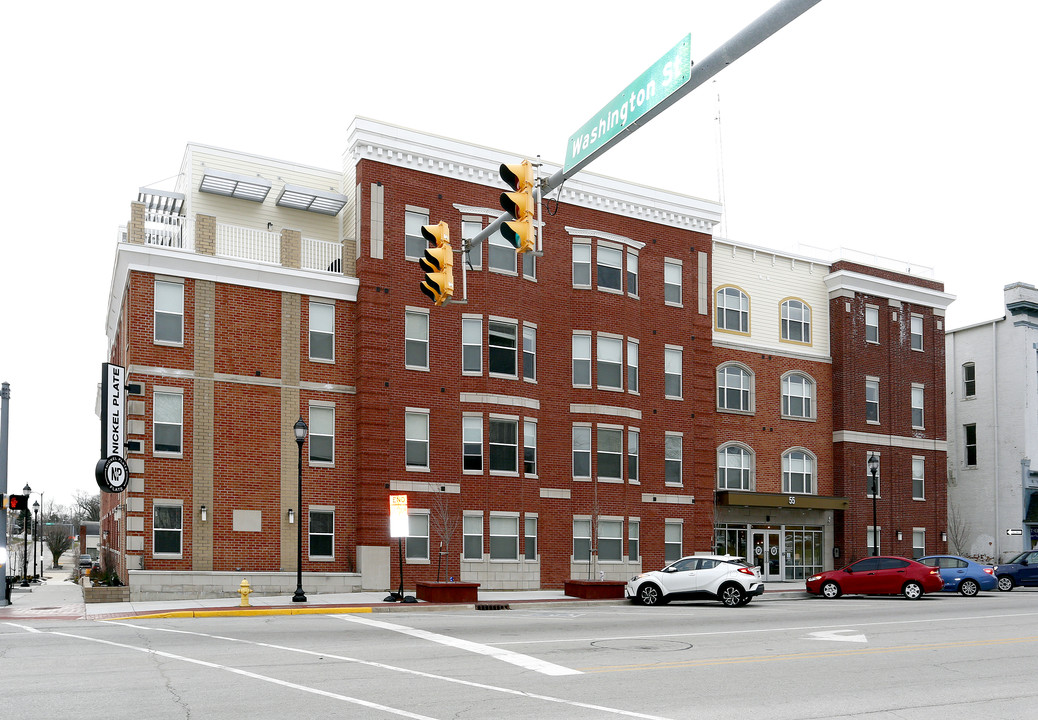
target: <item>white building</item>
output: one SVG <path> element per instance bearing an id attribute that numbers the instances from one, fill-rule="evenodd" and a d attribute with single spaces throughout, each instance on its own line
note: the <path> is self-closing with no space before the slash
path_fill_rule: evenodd
<path id="1" fill-rule="evenodd" d="M 1032 285 L 1018 282 L 1004 287 L 1006 314 L 998 319 L 946 332 L 948 460 L 949 542 L 955 552 L 972 556 L 986 556 L 998 561 L 1023 549 L 1038 547 L 1038 461 L 1032 469 L 1032 459 L 1038 457 L 1038 290 Z"/>

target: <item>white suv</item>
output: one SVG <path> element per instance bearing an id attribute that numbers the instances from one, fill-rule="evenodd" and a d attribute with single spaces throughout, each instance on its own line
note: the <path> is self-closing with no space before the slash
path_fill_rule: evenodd
<path id="1" fill-rule="evenodd" d="M 635 602 L 645 605 L 665 604 L 671 600 L 708 598 L 718 600 L 730 608 L 748 604 L 753 597 L 765 592 L 759 569 L 746 563 L 744 558 L 730 555 L 697 555 L 681 558 L 661 570 L 642 573 L 632 578 L 626 585 L 625 596 Z"/>

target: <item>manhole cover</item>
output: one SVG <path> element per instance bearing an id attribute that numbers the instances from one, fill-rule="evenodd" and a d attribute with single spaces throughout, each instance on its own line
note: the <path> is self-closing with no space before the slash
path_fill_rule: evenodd
<path id="1" fill-rule="evenodd" d="M 652 639 L 620 639 L 614 640 L 595 641 L 590 644 L 594 647 L 617 650 L 628 651 L 662 652 L 687 650 L 693 647 L 690 643 L 679 641 Z"/>

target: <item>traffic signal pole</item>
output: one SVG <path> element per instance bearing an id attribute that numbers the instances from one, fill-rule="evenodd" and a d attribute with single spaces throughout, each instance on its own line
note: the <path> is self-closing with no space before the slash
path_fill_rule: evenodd
<path id="1" fill-rule="evenodd" d="M 677 90 L 605 143 L 599 150 L 585 158 L 567 170 L 560 169 L 547 179 L 540 181 L 540 198 L 546 197 L 596 158 L 692 91 L 705 83 L 726 67 L 787 25 L 819 2 L 821 0 L 783 0 L 775 5 L 705 58 L 692 66 L 689 80 Z M 503 223 L 510 220 L 512 216 L 505 212 L 464 244 L 466 250 L 476 246 L 494 233 L 499 232 Z"/>

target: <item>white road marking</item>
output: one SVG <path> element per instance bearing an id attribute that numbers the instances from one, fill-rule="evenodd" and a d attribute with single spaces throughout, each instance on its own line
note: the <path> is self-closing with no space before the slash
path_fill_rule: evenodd
<path id="1" fill-rule="evenodd" d="M 834 630 L 820 631 L 811 633 L 808 639 L 817 640 L 853 642 L 868 643 L 866 635 L 858 633 L 852 629 L 844 629 L 842 630 Z"/>
<path id="2" fill-rule="evenodd" d="M 334 615 L 335 619 L 361 624 L 403 634 L 474 653 L 485 655 L 527 669 L 553 676 L 574 675 L 583 674 L 579 671 L 537 659 L 530 656 L 491 646 L 397 624 L 349 615 Z"/>

